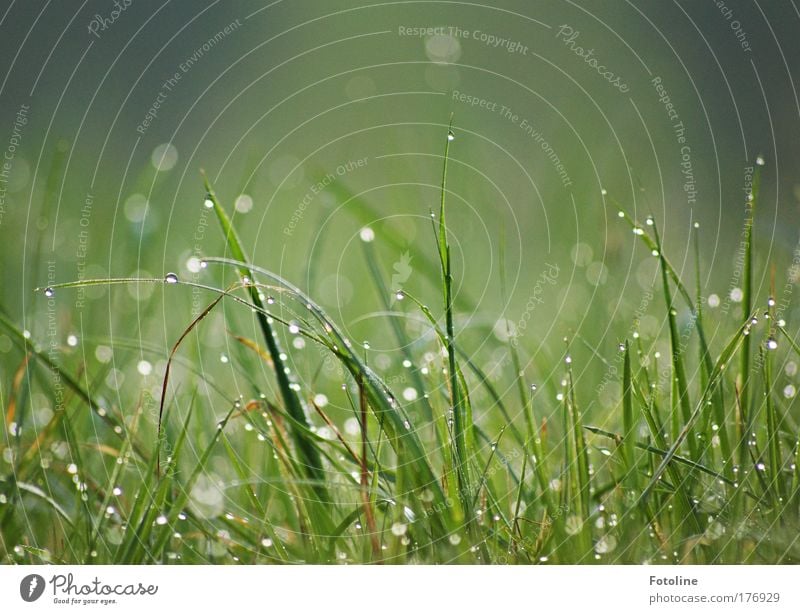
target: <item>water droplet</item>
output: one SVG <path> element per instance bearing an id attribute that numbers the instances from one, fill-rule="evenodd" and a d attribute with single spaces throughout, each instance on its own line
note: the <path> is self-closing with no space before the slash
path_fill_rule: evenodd
<path id="1" fill-rule="evenodd" d="M 625 344 L 623 343 L 619 343 L 618 347 L 619 351 L 624 352 L 626 348 Z"/>
<path id="2" fill-rule="evenodd" d="M 453 132 L 452 131 L 448 131 L 448 133 L 447 137 L 448 141 L 453 141 L 455 138 L 455 136 Z"/>
<path id="3" fill-rule="evenodd" d="M 49 287 L 46 287 L 44 291 L 44 295 L 49 298 L 54 296 L 55 292 L 53 288 Z"/>
<path id="4" fill-rule="evenodd" d="M 68 346 L 72 347 L 76 347 L 78 344 L 78 339 L 76 335 L 70 334 L 72 335 L 68 335 L 66 341 Z"/>
<path id="5" fill-rule="evenodd" d="M 730 298 L 733 302 L 740 303 L 743 299 L 743 292 L 741 288 L 735 287 L 730 292 Z"/>
<path id="6" fill-rule="evenodd" d="M 150 375 L 152 372 L 152 364 L 148 361 L 142 360 L 137 363 L 137 370 L 141 375 L 146 376 Z"/>
<path id="7" fill-rule="evenodd" d="M 570 355 L 567 355 L 565 358 L 565 362 L 566 364 L 570 364 L 572 363 L 572 359 Z"/>
<path id="8" fill-rule="evenodd" d="M 405 297 L 405 293 L 401 290 L 400 290 L 396 292 L 395 295 L 396 300 L 400 301 L 404 299 Z"/>
<path id="9" fill-rule="evenodd" d="M 243 276 L 241 280 L 243 286 L 248 286 L 252 284 L 252 280 L 247 276 Z"/>
<path id="10" fill-rule="evenodd" d="M 606 194 L 607 196 L 607 190 L 605 188 L 601 188 L 601 195 L 605 196 Z"/>
<path id="11" fill-rule="evenodd" d="M 299 327 L 296 323 L 292 322 L 290 324 L 288 329 L 290 333 L 295 335 L 299 333 L 300 332 L 300 328 Z"/>
<path id="12" fill-rule="evenodd" d="M 178 276 L 174 273 L 170 272 L 165 275 L 164 280 L 166 283 L 171 284 L 177 284 L 178 282 Z"/>
<path id="13" fill-rule="evenodd" d="M 314 403 L 317 407 L 322 408 L 328 405 L 329 400 L 327 396 L 321 393 L 319 393 L 314 396 Z"/>
<path id="14" fill-rule="evenodd" d="M 796 397 L 796 389 L 794 385 L 790 384 L 786 386 L 785 386 L 783 390 L 783 394 L 785 398 L 789 399 L 794 397 L 795 395 Z"/>
<path id="15" fill-rule="evenodd" d="M 452 545 L 457 546 L 461 541 L 461 537 L 457 534 L 451 534 L 448 539 L 448 540 Z"/>
<path id="16" fill-rule="evenodd" d="M 407 525 L 399 522 L 392 523 L 391 530 L 392 534 L 398 537 L 405 535 L 407 531 Z"/>
<path id="17" fill-rule="evenodd" d="M 611 552 L 615 549 L 617 545 L 617 541 L 615 537 L 611 535 L 606 535 L 601 538 L 595 545 L 595 552 L 598 554 L 606 554 Z"/>
<path id="18" fill-rule="evenodd" d="M 267 304 L 270 305 L 274 304 L 275 302 L 275 301 L 274 297 L 270 296 L 268 296 L 266 300 Z"/>
<path id="19" fill-rule="evenodd" d="M 720 303 L 720 299 L 718 295 L 716 294 L 710 294 L 707 299 L 707 303 L 709 307 L 714 308 L 718 307 Z"/>
<path id="20" fill-rule="evenodd" d="M 368 341 L 364 341 L 362 345 L 364 350 L 369 350 L 371 347 L 369 342 Z"/>
<path id="21" fill-rule="evenodd" d="M 210 209 L 214 207 L 214 203 L 212 198 L 210 194 L 207 194 L 204 199 L 204 203 L 203 203 L 205 208 Z"/>
<path id="22" fill-rule="evenodd" d="M 776 302 L 774 298 L 773 297 L 769 297 L 767 301 L 768 306 L 771 307 L 775 306 Z"/>
<path id="23" fill-rule="evenodd" d="M 695 221 L 693 224 L 693 227 L 696 229 L 698 229 L 700 226 L 699 222 Z"/>
<path id="24" fill-rule="evenodd" d="M 771 350 L 773 350 L 777 349 L 778 345 L 777 341 L 773 338 L 769 338 L 767 342 L 767 348 Z"/>
<path id="25" fill-rule="evenodd" d="M 760 462 L 756 464 L 756 469 L 759 471 L 765 471 L 766 467 L 764 463 L 762 462 Z"/>
<path id="26" fill-rule="evenodd" d="M 168 521 L 167 517 L 163 515 L 159 515 L 156 519 L 156 524 L 160 526 L 166 525 Z"/>
<path id="27" fill-rule="evenodd" d="M 410 430 L 411 429 L 411 425 L 409 421 L 408 420 L 404 420 L 403 425 L 406 430 Z"/>
<path id="28" fill-rule="evenodd" d="M 273 541 L 269 538 L 265 538 L 261 540 L 261 545 L 266 548 L 268 548 L 272 546 L 273 545 Z"/>
<path id="29" fill-rule="evenodd" d="M 375 237 L 374 231 L 369 227 L 365 227 L 360 230 L 359 235 L 361 241 L 368 243 L 374 241 Z"/>
<path id="30" fill-rule="evenodd" d="M 535 384 L 531 384 L 530 387 L 531 392 L 535 392 L 537 389 L 537 385 Z"/>
<path id="31" fill-rule="evenodd" d="M 647 216 L 646 220 L 646 224 L 649 226 L 653 226 L 654 224 L 654 220 L 653 216 Z"/>
<path id="32" fill-rule="evenodd" d="M 756 164 L 759 166 L 764 166 L 765 164 L 765 160 L 763 156 L 762 155 L 758 155 L 756 159 Z"/>
<path id="33" fill-rule="evenodd" d="M 418 393 L 416 389 L 412 387 L 408 387 L 403 390 L 402 394 L 404 399 L 409 402 L 414 401 L 418 398 Z"/>
<path id="34" fill-rule="evenodd" d="M 657 257 L 660 255 L 658 250 L 654 249 L 652 250 L 651 251 L 651 255 L 655 257 Z"/>

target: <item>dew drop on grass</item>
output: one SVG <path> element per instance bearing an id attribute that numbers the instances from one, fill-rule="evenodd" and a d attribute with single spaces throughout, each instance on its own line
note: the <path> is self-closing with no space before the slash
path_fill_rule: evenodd
<path id="1" fill-rule="evenodd" d="M 416 389 L 412 387 L 408 387 L 403 390 L 402 396 L 405 400 L 410 402 L 416 400 L 418 397 L 418 393 Z"/>
<path id="2" fill-rule="evenodd" d="M 270 296 L 268 296 L 266 300 L 266 302 L 268 305 L 272 305 L 276 302 L 275 301 L 274 297 Z"/>
<path id="3" fill-rule="evenodd" d="M 299 334 L 300 330 L 299 326 L 295 323 L 291 322 L 288 329 L 290 333 L 294 335 Z"/>
<path id="4" fill-rule="evenodd" d="M 730 298 L 733 302 L 740 303 L 743 299 L 743 292 L 741 288 L 735 287 L 730 292 Z"/>
<path id="5" fill-rule="evenodd" d="M 268 548 L 272 547 L 273 543 L 273 541 L 269 538 L 265 538 L 261 540 L 261 544 L 264 548 Z"/>
<path id="6" fill-rule="evenodd" d="M 601 191 L 601 195 L 605 196 L 606 194 L 607 196 L 607 190 L 604 188 L 602 188 Z"/>
<path id="7" fill-rule="evenodd" d="M 796 387 L 791 384 L 788 385 L 783 388 L 783 394 L 785 398 L 789 399 L 794 397 L 796 394 Z"/>
<path id="8" fill-rule="evenodd" d="M 225 354 L 221 354 L 220 357 L 220 362 L 224 364 L 228 363 L 229 362 L 229 358 Z"/>
<path id="9" fill-rule="evenodd" d="M 214 203 L 212 199 L 210 194 L 207 194 L 205 198 L 203 203 L 205 208 L 210 209 L 214 207 Z"/>
<path id="10" fill-rule="evenodd" d="M 156 519 L 156 524 L 160 526 L 166 525 L 168 521 L 167 517 L 163 515 L 159 515 Z"/>
<path id="11" fill-rule="evenodd" d="M 167 284 L 177 284 L 178 282 L 178 276 L 174 273 L 170 272 L 165 275 L 164 280 Z"/>
<path id="12" fill-rule="evenodd" d="M 720 299 L 718 295 L 716 294 L 712 294 L 708 296 L 707 301 L 708 305 L 710 308 L 714 308 L 718 307 L 720 303 Z"/>
<path id="13" fill-rule="evenodd" d="M 763 156 L 759 155 L 756 159 L 756 164 L 759 166 L 764 166 L 765 164 L 765 160 Z"/>
<path id="14" fill-rule="evenodd" d="M 72 347 L 76 347 L 78 344 L 78 339 L 76 335 L 71 334 L 67 337 L 66 341 L 68 346 Z"/>
<path id="15" fill-rule="evenodd" d="M 775 306 L 776 302 L 774 298 L 773 297 L 769 297 L 767 301 L 768 306 L 771 307 Z"/>
<path id="16" fill-rule="evenodd" d="M 654 224 L 654 220 L 653 216 L 647 216 L 646 220 L 646 224 L 649 226 L 653 226 Z"/>
<path id="17" fill-rule="evenodd" d="M 392 523 L 391 530 L 392 534 L 398 537 L 405 535 L 407 531 L 407 524 L 399 522 Z"/>
<path id="18" fill-rule="evenodd" d="M 327 396 L 321 393 L 314 395 L 314 403 L 317 407 L 322 408 L 328 405 L 329 400 Z"/>
<path id="19" fill-rule="evenodd" d="M 137 365 L 137 371 L 143 376 L 147 376 L 151 374 L 152 370 L 152 364 L 145 360 L 140 360 Z"/>
<path id="20" fill-rule="evenodd" d="M 455 138 L 455 136 L 453 132 L 452 131 L 448 131 L 447 139 L 452 142 Z"/>
<path id="21" fill-rule="evenodd" d="M 369 227 L 365 227 L 360 230 L 359 235 L 362 242 L 369 243 L 375 240 L 375 234 L 373 230 Z"/>
<path id="22" fill-rule="evenodd" d="M 50 287 L 46 287 L 44 291 L 44 295 L 49 298 L 53 297 L 55 293 L 54 289 Z"/>
<path id="23" fill-rule="evenodd" d="M 405 294 L 402 290 L 395 292 L 395 296 L 396 300 L 400 301 L 404 299 L 405 298 Z"/>
<path id="24" fill-rule="evenodd" d="M 777 341 L 773 338 L 769 338 L 767 342 L 767 348 L 771 350 L 773 350 L 777 349 L 778 345 Z"/>
<path id="25" fill-rule="evenodd" d="M 619 351 L 624 352 L 625 350 L 625 344 L 623 343 L 619 343 L 618 347 Z"/>
<path id="26" fill-rule="evenodd" d="M 617 539 L 612 535 L 608 535 L 601 537 L 595 545 L 595 552 L 598 554 L 606 554 L 614 551 L 617 545 Z"/>
<path id="27" fill-rule="evenodd" d="M 461 537 L 457 534 L 451 534 L 448 539 L 449 543 L 455 546 L 459 545 L 461 541 Z"/>

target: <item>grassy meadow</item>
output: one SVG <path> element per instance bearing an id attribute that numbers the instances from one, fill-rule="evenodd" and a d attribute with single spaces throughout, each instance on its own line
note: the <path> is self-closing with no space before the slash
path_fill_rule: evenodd
<path id="1" fill-rule="evenodd" d="M 783 282 L 798 270 L 772 270 L 772 293 L 755 292 L 754 278 L 767 266 L 752 231 L 758 208 L 758 166 L 752 191 L 740 208 L 742 229 L 736 286 L 721 296 L 701 291 L 701 227 L 692 226 L 693 262 L 679 271 L 662 250 L 661 231 L 653 217 L 635 218 L 610 193 L 600 195 L 617 215 L 638 262 L 650 261 L 651 288 L 635 312 L 617 314 L 618 343 L 599 352 L 565 326 L 562 349 L 543 353 L 525 329 L 536 300 L 516 322 L 497 313 L 487 335 L 485 320 L 464 319 L 469 294 L 456 291 L 470 253 L 455 256 L 448 160 L 460 143 L 453 127 L 438 130 L 442 153 L 431 161 L 442 173 L 438 204 L 431 208 L 425 250 L 388 268 L 381 260 L 381 237 L 367 224 L 353 234 L 366 264 L 361 282 L 378 300 L 372 341 L 356 337 L 309 293 L 249 258 L 236 227 L 237 216 L 206 178 L 196 205 L 222 240 L 217 251 L 190 260 L 190 274 L 166 272 L 164 276 L 43 281 L 34 295 L 31 333 L 3 312 L 0 325 L 13 346 L 5 353 L 2 392 L 5 432 L 0 483 L 0 552 L 6 563 L 453 563 L 478 564 L 611 563 L 793 563 L 800 557 L 800 479 L 797 414 L 792 410 L 799 352 L 796 323 L 784 321 Z M 137 304 L 139 320 L 163 316 L 170 352 L 159 351 L 151 338 L 126 336 L 124 320 L 112 341 L 53 332 L 56 304 L 67 307 L 100 288 L 113 311 L 117 302 Z M 205 359 L 199 341 L 211 333 L 223 336 L 225 351 Z M 193 310 L 167 313 L 178 294 L 192 299 Z M 498 241 L 500 292 L 505 293 L 504 246 Z M 659 324 L 645 334 L 638 329 L 646 311 Z M 340 183 L 333 187 L 344 202 L 360 200 Z M 412 264 L 427 283 L 405 283 Z M 544 285 L 556 284 L 557 268 L 542 277 Z M 388 338 L 396 349 L 389 360 L 382 349 Z M 150 299 L 139 304 L 132 296 L 144 291 Z M 594 386 L 578 386 L 590 371 Z M 478 349 L 469 335 L 477 331 L 482 341 Z"/>

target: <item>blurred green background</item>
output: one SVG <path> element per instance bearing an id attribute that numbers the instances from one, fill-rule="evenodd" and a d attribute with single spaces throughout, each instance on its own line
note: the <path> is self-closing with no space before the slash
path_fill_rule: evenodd
<path id="1" fill-rule="evenodd" d="M 318 299 L 356 340 L 370 340 L 378 368 L 399 369 L 400 352 L 387 333 L 383 299 L 367 281 L 365 238 L 388 284 L 437 306 L 435 245 L 428 211 L 438 208 L 442 155 L 450 114 L 454 123 L 448 184 L 461 344 L 499 379 L 506 353 L 494 340 L 517 328 L 529 380 L 553 381 L 565 335 L 573 339 L 578 388 L 608 408 L 615 400 L 598 357 L 612 358 L 618 343 L 635 329 L 651 340 L 663 329 L 659 298 L 648 300 L 657 268 L 617 214 L 618 202 L 640 220 L 652 213 L 662 231 L 670 259 L 692 280 L 691 224 L 700 222 L 703 295 L 718 295 L 718 309 L 728 309 L 737 284 L 736 252 L 745 215 L 747 171 L 761 155 L 765 162 L 755 224 L 759 297 L 766 298 L 774 263 L 776 293 L 790 322 L 798 309 L 786 271 L 798 240 L 798 166 L 800 115 L 797 92 L 800 16 L 792 3 L 617 1 L 378 2 L 319 1 L 155 3 L 132 0 L 55 3 L 34 1 L 4 3 L 1 16 L 0 147 L 6 150 L 0 241 L 1 307 L 38 342 L 57 339 L 59 360 L 90 377 L 99 371 L 121 407 L 144 386 L 157 394 L 168 348 L 211 295 L 150 284 L 59 291 L 52 314 L 37 287 L 75 279 L 120 276 L 162 277 L 168 272 L 218 286 L 231 280 L 216 269 L 200 270 L 199 257 L 224 254 L 222 237 L 203 204 L 202 168 L 209 176 L 257 264 L 279 272 Z M 235 394 L 226 316 L 256 335 L 247 311 L 230 305 L 205 324 L 193 352 L 205 374 L 219 376 L 224 393 Z M 0 333 L 0 371 L 7 382 L 21 358 L 8 336 Z M 424 330 L 408 301 L 391 305 L 411 332 L 422 336 Z M 669 118 L 665 94 L 678 117 Z M 300 377 L 318 377 L 309 366 Z"/>

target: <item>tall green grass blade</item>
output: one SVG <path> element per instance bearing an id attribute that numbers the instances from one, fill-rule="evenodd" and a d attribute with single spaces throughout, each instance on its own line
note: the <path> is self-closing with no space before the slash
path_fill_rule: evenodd
<path id="1" fill-rule="evenodd" d="M 255 285 L 248 285 L 249 297 L 256 309 L 256 317 L 274 367 L 274 371 L 283 402 L 295 421 L 309 424 L 302 399 L 292 387 L 280 346 L 266 315 L 263 302 Z M 224 234 L 226 242 L 234 260 L 238 261 L 238 272 L 244 278 L 254 280 L 254 271 L 245 253 L 240 239 L 225 210 L 221 205 L 208 179 L 203 177 L 207 194 L 207 200 L 213 204 L 213 209 Z M 330 502 L 330 497 L 324 485 L 325 472 L 317 449 L 303 436 L 297 433 L 294 437 L 297 449 L 308 477 L 316 483 L 315 490 L 321 502 Z"/>

